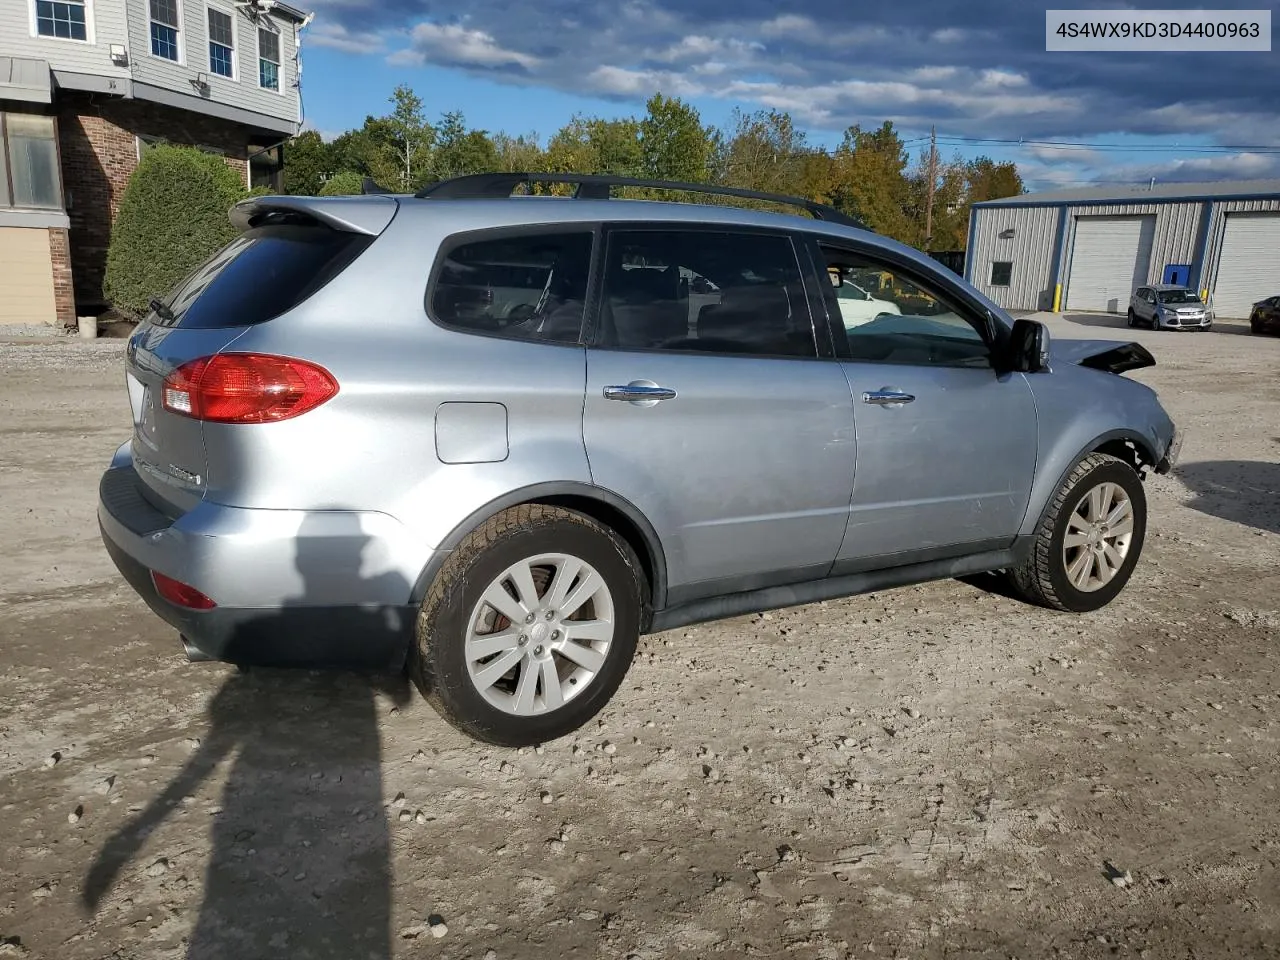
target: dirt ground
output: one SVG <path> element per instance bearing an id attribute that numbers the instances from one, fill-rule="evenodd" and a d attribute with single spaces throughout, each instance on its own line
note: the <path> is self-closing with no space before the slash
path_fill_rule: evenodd
<path id="1" fill-rule="evenodd" d="M 817 958 L 1280 957 L 1280 339 L 1249 338 L 1238 325 L 1192 335 L 1128 331 L 1112 317 L 1053 318 L 1055 336 L 1138 339 L 1153 348 L 1160 366 L 1133 375 L 1155 386 L 1187 434 L 1180 474 L 1149 479 L 1150 535 L 1134 581 L 1110 608 L 1089 616 L 1053 615 L 958 582 L 944 582 L 647 637 L 615 703 L 580 735 L 525 752 L 485 748 L 455 734 L 402 681 L 186 664 L 174 634 L 133 597 L 102 551 L 94 519 L 97 477 L 129 426 L 119 340 L 0 344 L 0 841 L 0 958 L 557 958 L 772 957 Z"/>

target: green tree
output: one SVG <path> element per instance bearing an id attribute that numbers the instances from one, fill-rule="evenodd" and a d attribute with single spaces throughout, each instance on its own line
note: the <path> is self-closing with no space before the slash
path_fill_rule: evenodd
<path id="1" fill-rule="evenodd" d="M 284 148 L 284 184 L 286 193 L 297 195 L 317 195 L 325 177 L 332 172 L 331 150 L 317 131 L 309 130 L 301 133 L 288 142 Z"/>
<path id="2" fill-rule="evenodd" d="M 619 176 L 639 177 L 644 173 L 644 160 L 641 142 L 641 124 L 636 119 L 628 117 L 614 120 L 592 119 L 586 123 L 588 141 L 595 157 L 595 172 Z"/>
<path id="3" fill-rule="evenodd" d="M 455 111 L 445 114 L 436 130 L 436 141 L 429 165 L 429 180 L 441 180 L 464 175 L 498 170 L 498 155 L 493 143 L 484 130 L 468 130 L 462 112 Z"/>
<path id="4" fill-rule="evenodd" d="M 832 199 L 837 207 L 860 218 L 871 230 L 904 242 L 910 242 L 914 235 L 914 220 L 911 209 L 910 186 L 907 179 L 908 155 L 903 142 L 891 123 L 887 121 L 874 131 L 863 131 L 859 125 L 849 126 L 835 155 Z"/>
<path id="5" fill-rule="evenodd" d="M 431 150 L 436 131 L 425 119 L 423 101 L 407 86 L 402 84 L 397 86 L 389 100 L 394 106 L 392 113 L 377 124 L 371 132 L 375 141 L 380 141 L 381 149 L 393 155 L 396 168 L 396 177 L 378 181 L 389 187 L 396 186 L 407 191 L 420 186 L 431 161 Z M 370 126 L 368 119 L 365 126 Z"/>
<path id="6" fill-rule="evenodd" d="M 526 134 L 512 137 L 504 133 L 498 133 L 492 137 L 495 154 L 495 169 L 504 172 L 521 172 L 538 171 L 545 167 L 544 155 L 536 134 Z"/>
<path id="7" fill-rule="evenodd" d="M 936 157 L 933 172 L 932 220 L 929 214 L 930 150 L 926 147 L 920 153 L 914 166 L 908 174 L 908 192 L 907 209 L 910 221 L 909 233 L 901 239 L 923 250 L 958 250 L 964 247 L 963 234 L 967 232 L 967 209 L 965 201 L 964 163 L 958 156 L 947 162 L 940 157 Z M 927 232 L 931 222 L 932 236 Z"/>
<path id="8" fill-rule="evenodd" d="M 750 189 L 791 195 L 804 194 L 806 161 L 810 152 L 806 145 L 806 135 L 795 127 L 793 120 L 788 113 L 771 110 L 747 114 L 735 108 L 732 131 L 725 142 L 718 165 L 721 169 L 720 179 L 728 185 Z"/>
<path id="9" fill-rule="evenodd" d="M 370 156 L 377 151 L 377 145 L 372 142 L 369 132 L 364 127 L 343 132 L 328 144 L 331 172 L 346 170 L 354 170 L 366 174 L 370 173 Z M 366 125 L 375 118 L 366 118 Z"/>
<path id="10" fill-rule="evenodd" d="M 1024 185 L 1015 164 L 1010 162 L 996 163 L 987 157 L 983 156 L 970 161 L 965 172 L 968 189 L 968 199 L 970 203 L 1001 199 L 1018 195 L 1024 192 Z"/>
<path id="11" fill-rule="evenodd" d="M 691 182 L 703 182 L 709 179 L 716 137 L 713 129 L 703 126 L 697 109 L 678 98 L 668 98 L 657 92 L 646 104 L 646 114 L 639 123 L 639 142 L 643 172 L 650 178 Z"/>
<path id="12" fill-rule="evenodd" d="M 579 114 L 553 136 L 546 151 L 546 163 L 551 172 L 564 172 L 626 176 L 641 176 L 644 167 L 640 138 L 640 123 L 633 118 L 611 119 L 589 118 Z"/>
<path id="13" fill-rule="evenodd" d="M 242 173 L 231 168 L 222 157 L 189 147 L 159 144 L 147 150 L 127 183 L 110 239 L 104 287 L 107 298 L 123 315 L 139 319 L 148 312 L 150 299 L 166 297 L 180 281 L 238 234 L 228 215 L 231 207 L 247 195 Z"/>
<path id="14" fill-rule="evenodd" d="M 326 181 L 318 192 L 320 196 L 362 195 L 363 191 L 363 176 L 358 172 L 347 170 L 336 173 Z"/>
<path id="15" fill-rule="evenodd" d="M 576 114 L 567 124 L 553 135 L 549 141 L 544 158 L 548 171 L 556 173 L 598 173 L 599 156 L 591 140 L 589 126 L 591 120 Z"/>

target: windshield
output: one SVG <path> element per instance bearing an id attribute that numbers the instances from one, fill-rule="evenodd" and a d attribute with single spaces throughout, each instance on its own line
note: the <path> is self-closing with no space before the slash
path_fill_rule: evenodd
<path id="1" fill-rule="evenodd" d="M 1200 299 L 1196 294 L 1184 289 L 1185 290 L 1176 290 L 1160 291 L 1158 295 L 1160 303 L 1199 303 Z"/>

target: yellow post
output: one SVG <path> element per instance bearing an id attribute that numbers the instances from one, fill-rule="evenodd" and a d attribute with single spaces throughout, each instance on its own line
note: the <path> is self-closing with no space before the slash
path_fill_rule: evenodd
<path id="1" fill-rule="evenodd" d="M 1054 294 L 1052 312 L 1057 313 L 1059 312 L 1061 296 L 1061 284 L 1056 284 Z"/>

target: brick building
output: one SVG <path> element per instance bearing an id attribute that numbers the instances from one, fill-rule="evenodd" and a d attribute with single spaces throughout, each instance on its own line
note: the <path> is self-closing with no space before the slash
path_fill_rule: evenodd
<path id="1" fill-rule="evenodd" d="M 301 114 L 299 37 L 311 17 L 288 5 L 267 0 L 0 0 L 0 324 L 76 323 L 76 315 L 99 314 L 106 306 L 102 288 L 111 229 L 126 184 L 146 148 L 158 142 L 192 145 L 218 154 L 251 185 L 279 189 L 284 141 L 299 131 Z"/>

